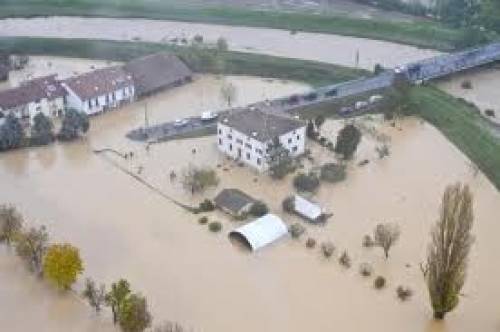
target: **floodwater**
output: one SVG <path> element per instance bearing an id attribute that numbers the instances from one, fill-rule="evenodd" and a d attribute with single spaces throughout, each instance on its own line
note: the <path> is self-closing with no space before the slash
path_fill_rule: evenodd
<path id="1" fill-rule="evenodd" d="M 485 111 L 489 109 L 494 111 L 495 115 L 494 117 L 486 116 L 484 117 L 500 126 L 500 95 L 498 91 L 500 88 L 500 67 L 486 68 L 482 68 L 454 76 L 449 79 L 437 83 L 439 88 L 454 96 L 462 98 L 476 105 L 484 116 Z M 471 82 L 471 89 L 466 89 L 462 88 L 462 83 L 467 80 Z"/>
<path id="2" fill-rule="evenodd" d="M 294 34 L 284 30 L 206 24 L 138 19 L 89 18 L 67 17 L 28 18 L 16 18 L 0 20 L 0 36 L 16 36 L 101 39 L 125 41 L 136 40 L 155 42 L 168 42 L 174 38 L 185 38 L 190 39 L 198 34 L 203 36 L 206 42 L 214 42 L 220 37 L 226 38 L 230 49 L 240 51 L 326 62 L 352 67 L 356 65 L 356 59 L 358 54 L 360 68 L 372 70 L 377 63 L 387 67 L 394 67 L 401 64 L 416 61 L 440 54 L 439 52 L 389 42 L 327 34 L 301 32 Z"/>
<path id="3" fill-rule="evenodd" d="M 292 192 L 291 177 L 284 181 L 276 182 L 245 167 L 238 167 L 217 152 L 214 136 L 152 145 L 148 152 L 142 144 L 128 141 L 123 135 L 130 129 L 144 123 L 144 103 L 137 103 L 92 119 L 92 128 L 86 139 L 72 143 L 0 154 L 0 201 L 16 204 L 31 222 L 47 224 L 53 241 L 68 241 L 79 247 L 85 263 L 85 275 L 107 284 L 123 276 L 131 282 L 133 288 L 148 297 L 156 323 L 165 319 L 176 321 L 195 331 L 217 332 L 222 331 L 328 331 L 441 332 L 498 331 L 500 325 L 498 273 L 500 269 L 490 255 L 500 250 L 499 233 L 500 193 L 480 174 L 475 174 L 468 160 L 433 127 L 416 119 L 407 119 L 393 127 L 371 117 L 360 120 L 365 134 L 346 181 L 333 185 L 324 184 L 313 198 L 334 215 L 324 227 L 307 227 L 307 233 L 319 241 L 332 240 L 337 248 L 336 257 L 344 248 L 349 251 L 354 265 L 349 271 L 341 268 L 335 259 L 322 259 L 319 250 L 305 249 L 305 238 L 298 241 L 287 238 L 252 255 L 235 249 L 226 236 L 229 231 L 243 223 L 231 220 L 219 212 L 208 214 L 209 219 L 222 221 L 224 228 L 220 234 L 214 234 L 197 222 L 198 217 L 185 211 L 122 172 L 116 165 L 133 172 L 141 170 L 141 177 L 175 199 L 192 205 L 226 187 L 237 187 L 269 204 L 273 212 L 283 216 L 287 223 L 298 222 L 298 218 L 282 214 L 280 206 L 283 198 Z M 432 321 L 425 288 L 418 265 L 424 258 L 430 227 L 436 219 L 441 196 L 445 186 L 459 180 L 469 184 L 475 196 L 475 233 L 477 240 L 472 252 L 468 278 L 459 307 L 441 325 Z M 109 311 L 101 318 L 94 318 L 90 309 L 71 296 L 63 296 L 30 278 L 11 253 L 0 251 L 0 320 L 7 331 L 109 331 Z M 190 85 L 149 98 L 146 106 L 151 124 L 221 106 L 219 88 L 225 78 L 237 86 L 240 104 L 260 99 L 264 93 L 271 97 L 307 89 L 304 85 L 251 78 L 202 76 Z M 169 173 L 173 170 L 180 175 L 189 164 L 216 167 L 221 180 L 219 187 L 193 197 L 176 181 L 170 182 Z M 361 240 L 378 222 L 399 222 L 402 234 L 388 261 L 383 260 L 382 250 L 361 248 Z M 357 272 L 361 262 L 372 263 L 377 274 L 388 278 L 388 288 L 376 292 L 372 286 L 373 278 L 363 279 Z M 308 143 L 315 160 L 304 164 L 309 170 L 335 158 L 331 153 L 313 143 Z M 112 155 L 94 155 L 92 149 L 106 147 L 135 152 L 134 159 L 122 160 Z M 415 294 L 407 303 L 400 303 L 394 291 L 399 284 L 411 287 Z M 342 123 L 328 120 L 324 125 L 322 134 L 333 140 Z M 380 161 L 373 150 L 383 142 L 390 146 L 391 155 Z M 361 168 L 355 165 L 365 158 L 371 162 Z M 82 277 L 75 290 L 81 289 Z"/>

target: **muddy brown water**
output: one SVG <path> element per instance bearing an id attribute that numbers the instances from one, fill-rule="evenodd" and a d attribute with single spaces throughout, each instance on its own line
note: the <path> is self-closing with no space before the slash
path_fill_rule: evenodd
<path id="1" fill-rule="evenodd" d="M 0 20 L 0 36 L 19 36 L 69 38 L 86 38 L 124 41 L 137 40 L 153 42 L 167 42 L 174 38 L 186 38 L 191 39 L 197 34 L 202 35 L 207 42 L 214 42 L 220 37 L 226 38 L 230 49 L 240 51 L 326 62 L 352 67 L 356 65 L 356 58 L 359 53 L 359 67 L 365 69 L 372 70 L 377 63 L 387 67 L 393 67 L 402 64 L 416 61 L 439 54 L 439 52 L 395 43 L 359 38 L 317 33 L 300 32 L 292 35 L 289 31 L 273 29 L 230 26 L 181 22 L 135 19 L 90 18 L 68 17 L 49 17 L 25 19 L 17 18 Z"/>
<path id="2" fill-rule="evenodd" d="M 500 324 L 498 274 L 500 270 L 492 256 L 500 247 L 497 237 L 499 231 L 500 195 L 482 174 L 475 175 L 469 161 L 433 127 L 416 119 L 409 119 L 392 127 L 375 118 L 360 119 L 365 132 L 360 149 L 345 181 L 335 185 L 323 185 L 313 199 L 334 214 L 326 226 L 306 225 L 308 235 L 298 242 L 287 238 L 253 254 L 236 249 L 227 238 L 228 232 L 243 223 L 233 221 L 220 212 L 208 214 L 209 219 L 221 221 L 224 227 L 220 234 L 214 234 L 197 222 L 198 218 L 161 197 L 113 166 L 109 161 L 135 172 L 142 167 L 141 177 L 182 202 L 193 204 L 225 187 L 237 187 L 264 201 L 289 224 L 300 220 L 281 213 L 281 200 L 292 191 L 291 178 L 278 183 L 247 168 L 236 166 L 218 153 L 213 136 L 152 145 L 148 152 L 143 145 L 126 140 L 123 135 L 133 127 L 144 124 L 143 101 L 92 119 L 91 133 L 81 141 L 13 152 L 0 155 L 0 201 L 16 204 L 32 224 L 46 223 L 54 241 L 68 241 L 79 247 L 85 263 L 85 275 L 107 284 L 123 276 L 148 298 L 156 321 L 173 320 L 197 331 L 378 331 L 441 332 L 498 331 Z M 430 227 L 437 217 L 439 202 L 445 185 L 459 180 L 468 183 L 475 195 L 476 222 L 474 228 L 477 241 L 472 253 L 469 274 L 460 305 L 443 323 L 433 323 L 423 280 L 418 265 L 424 259 Z M 113 331 L 108 311 L 99 318 L 73 294 L 63 295 L 31 277 L 13 255 L 3 248 L 0 252 L 0 320 L 7 331 Z M 151 124 L 221 107 L 219 92 L 223 78 L 198 77 L 194 84 L 160 94 L 147 100 Z M 229 77 L 238 89 L 238 104 L 308 89 L 304 85 L 244 77 Z M 178 181 L 170 182 L 169 174 L 173 169 L 179 176 L 189 164 L 216 167 L 221 180 L 219 187 L 193 197 L 184 190 Z M 398 222 L 403 234 L 386 262 L 381 250 L 361 248 L 361 238 L 382 221 Z M 341 268 L 335 258 L 328 260 L 321 257 L 319 249 L 307 250 L 304 243 L 307 236 L 323 241 L 330 240 L 336 244 L 336 258 L 344 248 L 349 251 L 354 265 L 349 271 Z M 372 263 L 377 274 L 388 278 L 388 288 L 376 292 L 372 286 L 373 278 L 364 279 L 358 275 L 358 265 L 364 262 Z M 314 169 L 324 162 L 336 160 L 332 153 L 309 142 L 315 161 L 305 163 L 306 169 Z M 105 147 L 135 152 L 135 158 L 125 161 L 111 155 L 97 157 L 91 149 Z M 411 287 L 415 294 L 409 302 L 401 303 L 396 298 L 395 289 L 399 284 Z M 342 123 L 328 120 L 323 127 L 323 134 L 333 140 Z M 381 145 L 381 136 L 390 145 L 391 155 L 379 161 L 374 148 Z M 371 160 L 368 165 L 359 168 L 356 163 L 365 159 Z M 81 290 L 83 276 L 75 287 L 76 293 Z"/>

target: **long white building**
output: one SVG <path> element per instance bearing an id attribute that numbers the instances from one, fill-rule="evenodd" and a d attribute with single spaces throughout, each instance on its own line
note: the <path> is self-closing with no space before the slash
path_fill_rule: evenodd
<path id="1" fill-rule="evenodd" d="M 306 129 L 306 125 L 301 121 L 288 117 L 268 113 L 258 110 L 249 110 L 236 111 L 226 116 L 220 118 L 217 127 L 217 142 L 219 150 L 234 159 L 242 162 L 255 168 L 260 171 L 266 171 L 269 166 L 269 148 L 274 139 L 278 138 L 283 147 L 287 149 L 292 157 L 298 156 L 304 153 L 305 149 Z"/>
<path id="2" fill-rule="evenodd" d="M 94 114 L 118 107 L 124 103 L 128 103 L 134 100 L 135 94 L 134 82 L 131 74 L 124 71 L 122 67 L 117 66 L 97 70 L 67 79 L 62 84 L 68 92 L 67 99 L 67 107 L 72 108 L 90 115 Z"/>

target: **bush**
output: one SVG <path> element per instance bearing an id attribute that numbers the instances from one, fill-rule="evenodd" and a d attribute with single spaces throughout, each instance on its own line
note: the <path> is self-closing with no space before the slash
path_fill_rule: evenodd
<path id="1" fill-rule="evenodd" d="M 362 263 L 359 268 L 359 272 L 361 276 L 366 277 L 368 277 L 372 275 L 373 271 L 373 269 L 371 265 L 367 263 Z"/>
<path id="2" fill-rule="evenodd" d="M 398 289 L 397 287 L 396 292 L 398 297 L 401 301 L 405 301 L 411 297 L 413 295 L 413 291 L 409 288 L 408 287 L 398 286 Z"/>
<path id="3" fill-rule="evenodd" d="M 60 130 L 58 134 L 58 139 L 62 141 L 68 141 L 73 140 L 77 138 L 82 134 L 86 133 L 89 129 L 90 123 L 87 114 L 73 109 L 66 109 Z"/>
<path id="4" fill-rule="evenodd" d="M 324 256 L 324 257 L 329 258 L 333 255 L 335 248 L 334 244 L 330 241 L 326 241 L 328 242 L 323 242 L 321 246 L 321 250 Z"/>
<path id="5" fill-rule="evenodd" d="M 366 248 L 370 248 L 374 246 L 375 245 L 374 241 L 370 235 L 366 235 L 363 237 L 362 246 Z"/>
<path id="6" fill-rule="evenodd" d="M 316 191 L 319 186 L 320 182 L 318 177 L 315 173 L 311 172 L 309 173 L 310 174 L 300 173 L 294 178 L 293 183 L 295 188 L 299 191 L 308 192 L 312 192 Z"/>
<path id="7" fill-rule="evenodd" d="M 386 285 L 386 279 L 382 276 L 377 276 L 375 280 L 374 281 L 374 288 L 377 289 L 381 289 L 385 287 Z"/>
<path id="8" fill-rule="evenodd" d="M 282 205 L 283 210 L 288 213 L 294 213 L 295 205 L 295 200 L 294 196 L 291 196 L 287 197 L 283 200 Z"/>
<path id="9" fill-rule="evenodd" d="M 346 169 L 344 165 L 341 165 L 333 163 L 325 163 L 321 168 L 320 174 L 321 180 L 323 180 L 331 183 L 335 183 L 344 180 L 346 177 Z"/>
<path id="10" fill-rule="evenodd" d="M 344 250 L 342 254 L 339 259 L 339 263 L 346 268 L 350 268 L 351 266 L 351 259 L 349 255 L 348 254 L 347 250 Z"/>
<path id="11" fill-rule="evenodd" d="M 463 82 L 462 80 L 461 87 L 464 89 L 472 89 L 472 84 L 470 80 L 464 80 Z"/>
<path id="12" fill-rule="evenodd" d="M 292 238 L 296 238 L 297 240 L 305 231 L 305 227 L 298 223 L 293 223 L 289 228 L 289 233 L 291 234 Z"/>
<path id="13" fill-rule="evenodd" d="M 214 221 L 216 222 L 210 222 L 208 226 L 209 230 L 212 232 L 218 232 L 222 230 L 222 224 L 220 222 Z"/>
<path id="14" fill-rule="evenodd" d="M 198 220 L 199 224 L 202 224 L 203 225 L 208 223 L 208 217 L 204 216 L 202 218 L 201 216 Z"/>
<path id="15" fill-rule="evenodd" d="M 336 143 L 335 148 L 335 152 L 341 154 L 345 160 L 352 158 L 361 140 L 362 135 L 360 130 L 355 126 L 350 123 L 340 130 Z"/>
<path id="16" fill-rule="evenodd" d="M 312 238 L 308 238 L 306 242 L 306 247 L 311 249 L 315 247 L 316 245 L 316 240 Z"/>
<path id="17" fill-rule="evenodd" d="M 379 159 L 382 159 L 390 155 L 390 150 L 388 145 L 384 144 L 382 146 L 378 147 L 376 147 L 376 151 L 378 155 Z"/>
<path id="18" fill-rule="evenodd" d="M 206 188 L 210 187 L 215 186 L 219 183 L 219 179 L 214 169 L 206 168 L 189 167 L 184 170 L 182 181 L 183 186 L 193 194 L 197 192 L 203 192 Z"/>
<path id="19" fill-rule="evenodd" d="M 213 202 L 211 200 L 207 199 L 206 199 L 200 203 L 198 208 L 197 211 L 198 212 L 209 212 L 215 210 L 215 206 Z"/>
<path id="20" fill-rule="evenodd" d="M 258 201 L 253 204 L 252 205 L 249 211 L 250 214 L 256 217 L 260 217 L 265 215 L 268 214 L 269 210 L 268 206 L 263 202 L 262 201 Z"/>

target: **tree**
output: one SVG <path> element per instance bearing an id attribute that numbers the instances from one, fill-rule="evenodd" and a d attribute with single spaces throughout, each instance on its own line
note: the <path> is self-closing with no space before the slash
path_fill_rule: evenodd
<path id="1" fill-rule="evenodd" d="M 64 117 L 62 123 L 61 129 L 58 135 L 59 140 L 67 141 L 76 139 L 79 135 L 87 132 L 90 126 L 88 117 L 85 113 L 77 111 L 73 109 L 66 109 Z"/>
<path id="2" fill-rule="evenodd" d="M 79 252 L 77 248 L 67 243 L 62 244 L 53 244 L 48 248 L 43 261 L 43 271 L 46 278 L 60 288 L 66 290 L 70 289 L 71 285 L 75 282 L 79 274 L 83 273 L 83 264 Z"/>
<path id="3" fill-rule="evenodd" d="M 42 225 L 38 228 L 33 227 L 26 231 L 19 232 L 16 237 L 15 246 L 17 255 L 21 257 L 28 265 L 31 270 L 40 276 L 42 272 L 42 261 L 48 247 L 49 236 L 46 230 L 46 227 Z"/>
<path id="4" fill-rule="evenodd" d="M 316 127 L 318 131 L 319 131 L 321 127 L 324 123 L 325 121 L 325 117 L 321 115 L 318 115 L 314 120 L 314 124 Z"/>
<path id="5" fill-rule="evenodd" d="M 473 197 L 467 185 L 455 184 L 446 188 L 443 196 L 439 219 L 431 231 L 431 243 L 428 250 L 427 262 L 423 271 L 427 284 L 435 319 L 444 319 L 445 315 L 458 305 L 460 292 L 465 282 L 469 253 L 474 240 L 471 230 L 473 225 Z"/>
<path id="6" fill-rule="evenodd" d="M 483 22 L 486 27 L 497 32 L 500 32 L 500 1 L 496 0 L 483 0 L 481 3 L 480 21 Z"/>
<path id="7" fill-rule="evenodd" d="M 316 130 L 314 123 L 311 119 L 307 122 L 306 131 L 306 136 L 311 139 L 315 139 L 317 138 L 319 134 Z"/>
<path id="8" fill-rule="evenodd" d="M 293 196 L 287 196 L 282 202 L 282 207 L 284 211 L 288 213 L 292 213 L 295 212 L 295 197 Z"/>
<path id="9" fill-rule="evenodd" d="M 319 186 L 320 182 L 318 177 L 315 173 L 311 172 L 307 174 L 303 173 L 299 173 L 294 179 L 293 182 L 294 187 L 299 191 L 308 192 L 314 192 Z"/>
<path id="10" fill-rule="evenodd" d="M 34 116 L 33 122 L 34 121 L 33 125 L 31 129 L 31 142 L 36 145 L 44 145 L 48 144 L 53 141 L 54 137 L 54 133 L 53 132 L 54 126 L 51 120 L 41 112 Z"/>
<path id="11" fill-rule="evenodd" d="M 125 298 L 120 308 L 119 319 L 119 324 L 121 328 L 124 332 L 142 332 L 151 325 L 152 317 L 148 309 L 147 302 L 145 298 L 139 294 L 133 294 Z"/>
<path id="12" fill-rule="evenodd" d="M 253 203 L 249 211 L 250 214 L 256 217 L 260 217 L 265 215 L 269 212 L 269 208 L 268 207 L 265 203 L 261 201 L 256 201 L 258 202 Z"/>
<path id="13" fill-rule="evenodd" d="M 101 284 L 98 288 L 95 283 L 91 278 L 87 278 L 85 284 L 85 288 L 82 295 L 95 310 L 97 314 L 99 314 L 105 301 L 106 295 L 105 284 Z"/>
<path id="14" fill-rule="evenodd" d="M 294 170 L 293 159 L 290 157 L 289 152 L 281 143 L 278 137 L 275 137 L 268 146 L 268 151 L 267 162 L 269 166 L 269 170 L 270 174 L 273 179 L 283 179 L 286 175 Z"/>
<path id="15" fill-rule="evenodd" d="M 117 282 L 112 284 L 110 291 L 106 294 L 105 298 L 105 302 L 107 306 L 111 307 L 112 312 L 113 316 L 113 322 L 115 325 L 118 321 L 119 314 L 122 306 L 126 298 L 130 295 L 131 291 L 130 289 L 130 285 L 128 281 L 124 279 L 121 279 Z"/>
<path id="16" fill-rule="evenodd" d="M 326 182 L 334 183 L 342 181 L 346 178 L 346 168 L 344 165 L 340 164 L 331 163 L 327 163 L 321 166 L 320 176 L 321 180 L 328 181 Z"/>
<path id="17" fill-rule="evenodd" d="M 21 146 L 25 138 L 25 133 L 23 128 L 18 118 L 14 114 L 10 113 L 5 117 L 3 125 L 0 126 L 0 151 L 5 150 L 17 148 Z"/>
<path id="18" fill-rule="evenodd" d="M 217 186 L 219 179 L 216 173 L 213 169 L 192 167 L 190 165 L 184 172 L 182 182 L 185 188 L 193 194 L 197 192 L 203 192 L 207 188 L 213 186 Z"/>
<path id="19" fill-rule="evenodd" d="M 398 224 L 389 223 L 384 224 L 378 224 L 374 231 L 374 239 L 375 245 L 381 247 L 384 251 L 386 259 L 389 257 L 389 252 L 392 246 L 398 241 L 400 234 L 400 230 Z"/>
<path id="20" fill-rule="evenodd" d="M 340 130 L 335 146 L 334 151 L 342 155 L 344 159 L 351 159 L 355 152 L 357 147 L 361 140 L 361 133 L 359 129 L 355 126 L 350 123 Z"/>
<path id="21" fill-rule="evenodd" d="M 231 107 L 235 99 L 236 99 L 237 93 L 236 87 L 231 83 L 224 83 L 222 87 L 221 88 L 220 93 L 221 99 L 225 102 L 226 102 L 228 107 Z"/>
<path id="22" fill-rule="evenodd" d="M 228 44 L 226 39 L 222 37 L 219 37 L 217 40 L 216 44 L 216 48 L 218 52 L 224 52 L 228 51 Z"/>
<path id="23" fill-rule="evenodd" d="M 153 332 L 184 332 L 185 330 L 180 324 L 172 322 L 163 322 L 163 323 L 157 326 L 153 329 Z"/>
<path id="24" fill-rule="evenodd" d="M 23 222 L 23 218 L 21 214 L 17 211 L 15 207 L 8 205 L 0 205 L 0 242 L 4 241 L 9 246 L 15 238 L 22 228 Z"/>

